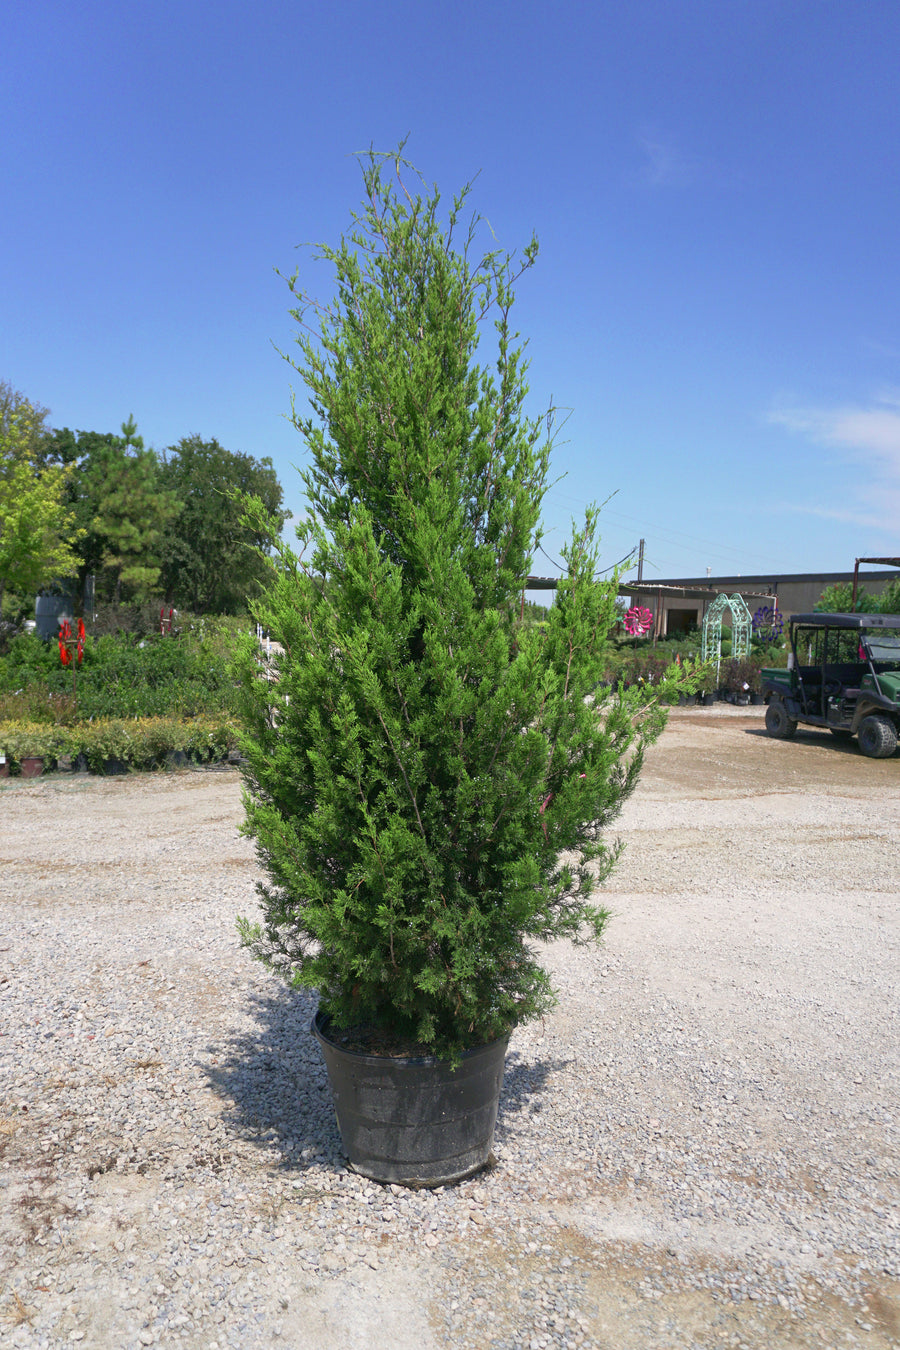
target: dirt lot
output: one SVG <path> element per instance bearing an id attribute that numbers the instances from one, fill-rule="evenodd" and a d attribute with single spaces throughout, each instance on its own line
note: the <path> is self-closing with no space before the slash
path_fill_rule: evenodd
<path id="1" fill-rule="evenodd" d="M 191 772 L 107 780 L 62 776 L 0 785 L 0 1336 L 21 1347 L 181 1345 L 195 1350 L 341 1346 L 517 1348 L 595 1346 L 607 1350 L 712 1350 L 721 1347 L 886 1347 L 900 1345 L 897 986 L 900 963 L 900 756 L 877 762 L 821 733 L 775 742 L 763 733 L 762 710 L 676 709 L 619 824 L 627 849 L 606 893 L 613 917 L 603 949 L 549 949 L 561 1001 L 552 1018 L 513 1037 L 493 1171 L 436 1195 L 395 1195 L 346 1173 L 308 1036 L 309 1006 L 295 1006 L 236 946 L 233 916 L 251 908 L 256 866 L 250 844 L 239 837 L 240 783 L 234 772 Z"/>

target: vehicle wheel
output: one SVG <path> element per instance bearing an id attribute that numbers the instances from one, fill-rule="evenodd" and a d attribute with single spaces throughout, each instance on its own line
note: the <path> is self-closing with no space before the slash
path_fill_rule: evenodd
<path id="1" fill-rule="evenodd" d="M 776 738 L 786 739 L 791 737 L 795 734 L 797 727 L 797 721 L 789 717 L 784 703 L 779 699 L 772 699 L 766 708 L 765 723 L 767 731 L 770 735 Z"/>
<path id="2" fill-rule="evenodd" d="M 878 715 L 869 715 L 862 720 L 858 729 L 858 742 L 863 753 L 870 757 L 877 758 L 889 757 L 895 752 L 897 745 L 897 733 L 893 724 L 888 718 Z"/>

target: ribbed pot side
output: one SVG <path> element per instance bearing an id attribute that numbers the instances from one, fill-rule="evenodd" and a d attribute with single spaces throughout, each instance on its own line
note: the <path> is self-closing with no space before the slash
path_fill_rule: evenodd
<path id="1" fill-rule="evenodd" d="M 311 1025 L 324 1057 L 343 1146 L 353 1169 L 374 1180 L 418 1187 L 434 1187 L 462 1179 L 485 1165 L 490 1158 L 509 1037 L 467 1051 L 455 1071 L 447 1062 L 433 1057 L 399 1058 L 372 1055 L 344 1049 L 328 1037 L 328 1019 L 318 1012 Z"/>

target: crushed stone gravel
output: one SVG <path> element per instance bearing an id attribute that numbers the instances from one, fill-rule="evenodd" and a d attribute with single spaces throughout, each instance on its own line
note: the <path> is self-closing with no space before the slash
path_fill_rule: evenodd
<path id="1" fill-rule="evenodd" d="M 900 1215 L 898 1211 L 898 1041 L 900 756 L 880 762 L 812 731 L 785 743 L 764 736 L 760 709 L 675 709 L 617 826 L 627 850 L 603 894 L 613 917 L 601 948 L 555 945 L 545 953 L 561 997 L 551 1017 L 513 1033 L 491 1170 L 433 1193 L 375 1184 L 354 1174 L 343 1159 L 320 1055 L 309 1031 L 314 1002 L 285 988 L 239 949 L 234 917 L 254 912 L 258 870 L 251 843 L 240 836 L 240 778 L 232 769 L 99 779 L 70 775 L 0 783 L 0 1341 L 27 1350 L 83 1345 L 93 1350 L 363 1347 L 519 1350 L 710 1350 L 722 1348 L 900 1346 Z"/>

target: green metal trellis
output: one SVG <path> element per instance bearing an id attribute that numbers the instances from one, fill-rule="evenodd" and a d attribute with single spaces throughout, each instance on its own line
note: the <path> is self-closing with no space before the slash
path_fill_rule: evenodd
<path id="1" fill-rule="evenodd" d="M 721 659 L 721 633 L 723 613 L 730 608 L 732 619 L 732 655 L 737 658 L 749 656 L 752 619 L 746 603 L 739 593 L 729 598 L 723 594 L 719 594 L 710 606 L 703 620 L 701 656 L 703 662 L 714 660 L 718 669 Z"/>

